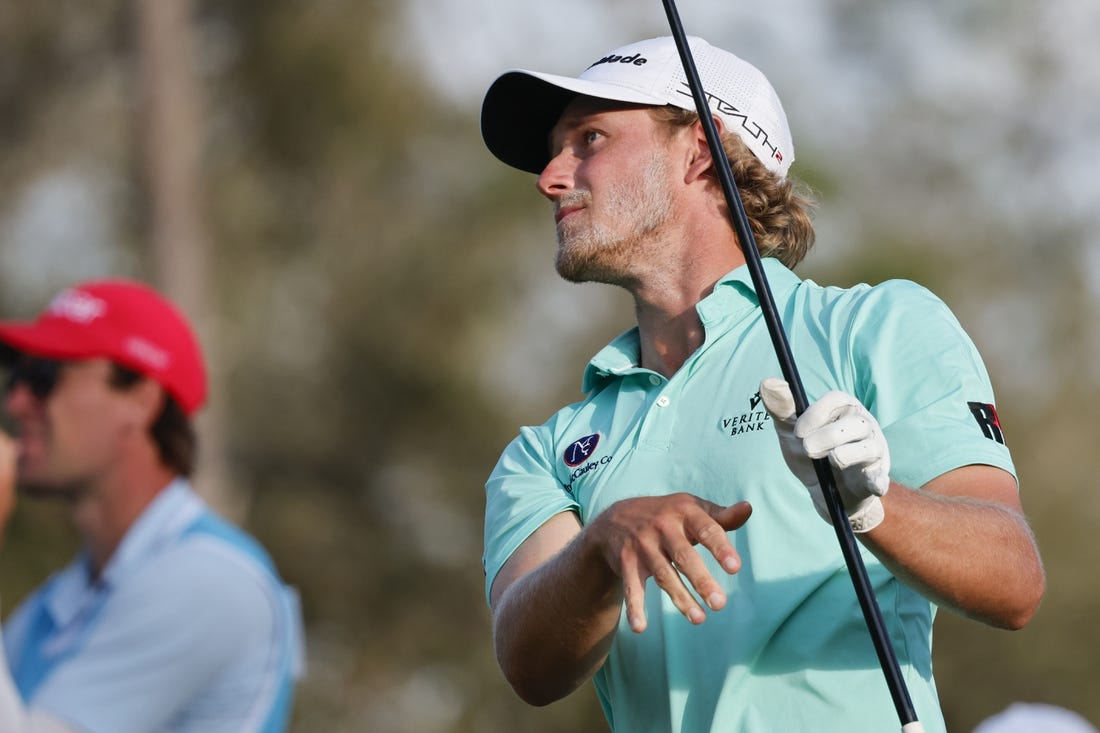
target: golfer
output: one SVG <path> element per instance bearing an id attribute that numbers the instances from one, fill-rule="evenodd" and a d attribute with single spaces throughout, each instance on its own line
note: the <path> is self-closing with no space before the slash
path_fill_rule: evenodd
<path id="1" fill-rule="evenodd" d="M 493 81 L 482 104 L 482 132 L 488 148 L 503 163 L 537 175 L 537 189 L 552 203 L 557 235 L 556 270 L 565 280 L 619 285 L 633 296 L 637 323 L 594 356 L 583 372 L 584 399 L 561 409 L 540 427 L 525 427 L 504 452 L 487 482 L 484 565 L 499 665 L 520 697 L 537 706 L 561 699 L 592 678 L 611 729 L 631 733 L 892 731 L 899 723 L 812 469 L 811 458 L 829 459 L 919 719 L 929 732 L 944 729 L 932 672 L 930 630 L 939 607 L 996 627 L 1018 630 L 1032 618 L 1045 589 L 1044 571 L 1019 500 L 1017 482 L 986 370 L 970 339 L 940 299 L 910 281 L 827 289 L 792 273 L 813 243 L 812 201 L 788 172 L 795 153 L 781 102 L 760 70 L 696 37 L 690 43 L 811 405 L 798 420 L 770 340 L 672 38 L 655 38 L 626 45 L 588 63 L 576 78 L 513 69 Z"/>

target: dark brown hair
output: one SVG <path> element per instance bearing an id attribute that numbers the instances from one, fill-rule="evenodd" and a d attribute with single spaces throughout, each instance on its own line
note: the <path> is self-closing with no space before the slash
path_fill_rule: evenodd
<path id="1" fill-rule="evenodd" d="M 162 462 L 181 476 L 188 477 L 193 473 L 197 452 L 197 437 L 191 421 L 175 399 L 166 392 L 163 408 L 150 429 L 150 435 L 156 446 Z M 126 390 L 144 378 L 140 373 L 117 364 L 112 364 L 113 369 L 110 382 L 113 387 Z"/>

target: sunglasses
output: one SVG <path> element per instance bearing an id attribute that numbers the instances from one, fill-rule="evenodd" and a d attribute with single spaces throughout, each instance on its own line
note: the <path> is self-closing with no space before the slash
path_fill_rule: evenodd
<path id="1" fill-rule="evenodd" d="M 25 384 L 34 396 L 40 400 L 47 399 L 57 384 L 61 370 L 61 363 L 54 360 L 26 357 L 13 363 L 9 369 L 4 387 L 4 394 L 9 394 L 21 383 Z"/>

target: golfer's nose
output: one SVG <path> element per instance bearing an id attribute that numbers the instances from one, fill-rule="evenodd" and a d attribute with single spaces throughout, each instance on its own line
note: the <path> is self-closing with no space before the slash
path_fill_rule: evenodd
<path id="1" fill-rule="evenodd" d="M 540 193 L 551 200 L 562 193 L 574 188 L 574 173 L 576 165 L 576 159 L 566 147 L 551 159 L 537 179 L 536 186 Z"/>

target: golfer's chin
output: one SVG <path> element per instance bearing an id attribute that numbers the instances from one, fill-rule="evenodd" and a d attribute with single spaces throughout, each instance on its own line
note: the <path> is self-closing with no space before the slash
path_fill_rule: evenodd
<path id="1" fill-rule="evenodd" d="M 574 283 L 589 283 L 618 284 L 622 278 L 607 268 L 595 266 L 589 261 L 578 261 L 574 259 L 564 260 L 559 258 L 556 263 L 556 270 L 560 277 L 567 281 Z"/>
<path id="2" fill-rule="evenodd" d="M 555 261 L 555 268 L 560 277 L 570 282 L 579 283 L 592 282 L 608 284 L 621 284 L 624 274 L 610 261 L 613 248 L 598 245 L 589 240 L 559 238 L 559 244 Z"/>
<path id="3" fill-rule="evenodd" d="M 573 259 L 567 258 L 563 258 L 559 256 L 556 260 L 555 267 L 558 274 L 564 280 L 575 283 L 591 282 L 587 267 Z"/>

